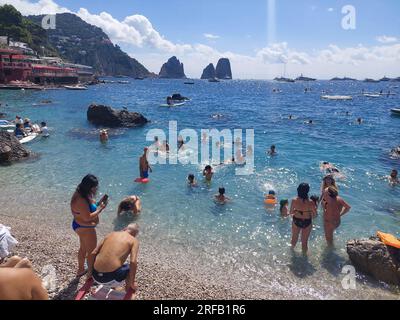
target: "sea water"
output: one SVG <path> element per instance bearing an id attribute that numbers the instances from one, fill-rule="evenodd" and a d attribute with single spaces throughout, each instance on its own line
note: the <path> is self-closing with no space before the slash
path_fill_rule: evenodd
<path id="1" fill-rule="evenodd" d="M 351 239 L 374 236 L 378 230 L 399 235 L 400 219 L 400 187 L 390 187 L 385 178 L 393 168 L 399 169 L 399 160 L 390 160 L 389 151 L 400 143 L 400 118 L 391 115 L 390 109 L 400 105 L 399 96 L 368 98 L 361 95 L 363 88 L 366 92 L 395 91 L 388 83 L 371 84 L 356 82 L 277 83 L 266 81 L 224 81 L 217 84 L 199 80 L 189 87 L 179 80 L 130 80 L 130 84 L 104 84 L 91 87 L 86 91 L 50 90 L 37 92 L 23 91 L 0 91 L 1 110 L 12 120 L 17 114 L 36 122 L 47 121 L 51 138 L 39 138 L 26 146 L 39 155 L 38 159 L 0 168 L 2 214 L 70 220 L 69 200 L 77 185 L 85 174 L 92 173 L 99 177 L 101 194 L 107 193 L 110 197 L 109 207 L 101 215 L 101 223 L 118 230 L 133 220 L 128 218 L 116 219 L 116 208 L 121 198 L 133 194 L 140 196 L 143 203 L 143 214 L 136 220 L 141 226 L 143 242 L 149 243 L 174 264 L 190 272 L 203 273 L 211 282 L 221 280 L 252 292 L 265 292 L 267 297 L 316 298 L 320 299 L 343 298 L 397 298 L 394 289 L 358 275 L 357 290 L 344 290 L 342 268 L 349 263 L 345 248 L 346 242 Z M 202 129 L 255 129 L 255 166 L 254 175 L 235 176 L 235 166 L 219 166 L 210 185 L 203 183 L 201 164 L 154 165 L 149 184 L 144 185 L 133 183 L 139 174 L 138 160 L 147 144 L 146 135 L 150 129 L 163 129 L 168 134 L 169 121 L 177 121 L 178 130 L 189 128 L 198 131 L 200 143 Z M 333 252 L 326 249 L 321 216 L 316 219 L 310 241 L 310 250 L 308 259 L 290 250 L 291 221 L 280 217 L 278 212 L 267 212 L 264 207 L 264 194 L 274 189 L 279 199 L 296 197 L 296 187 L 302 182 L 311 184 L 311 194 L 319 195 L 322 175 L 319 167 L 322 160 L 334 163 L 347 177 L 339 182 L 340 194 L 352 207 L 335 236 L 336 248 Z M 152 122 L 140 128 L 111 130 L 109 143 L 99 143 L 98 129 L 87 122 L 86 111 L 91 102 L 142 113 Z M 178 92 L 192 100 L 180 108 L 160 108 L 167 96 Z M 225 206 L 214 204 L 213 197 L 220 187 L 225 187 L 227 195 L 233 200 Z M 328 101 L 320 99 L 323 91 L 333 95 L 352 95 L 354 101 Z M 187 188 L 186 180 L 189 173 L 195 174 L 200 186 L 194 189 Z M 277 157 L 268 157 L 267 152 L 272 143 L 277 146 Z M 355 123 L 359 116 L 365 121 L 361 126 Z M 52 100 L 51 104 L 41 104 L 41 100 Z M 304 124 L 309 119 L 313 119 L 314 125 Z M 71 232 L 70 225 L 65 223 L 66 232 Z M 281 89 L 282 93 L 273 93 L 273 88 Z M 305 87 L 312 87 L 311 92 L 305 93 Z"/>

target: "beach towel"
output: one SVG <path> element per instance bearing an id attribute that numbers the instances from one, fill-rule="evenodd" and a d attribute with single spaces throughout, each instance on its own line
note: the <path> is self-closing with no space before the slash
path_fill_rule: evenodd
<path id="1" fill-rule="evenodd" d="M 385 245 L 393 247 L 400 249 L 400 240 L 395 237 L 394 235 L 388 234 L 381 232 L 377 232 L 377 234 L 378 236 Z"/>
<path id="2" fill-rule="evenodd" d="M 10 230 L 12 228 L 0 224 L 0 260 L 6 258 L 17 244 L 18 244 L 18 241 L 11 235 Z"/>

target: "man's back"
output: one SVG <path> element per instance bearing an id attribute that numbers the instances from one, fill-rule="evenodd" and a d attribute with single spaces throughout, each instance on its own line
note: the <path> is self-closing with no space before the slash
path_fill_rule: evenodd
<path id="1" fill-rule="evenodd" d="M 130 254 L 133 246 L 138 240 L 136 239 L 126 232 L 114 232 L 109 235 L 105 238 L 102 246 L 95 260 L 94 269 L 99 272 L 112 272 L 118 269 L 123 265 Z"/>

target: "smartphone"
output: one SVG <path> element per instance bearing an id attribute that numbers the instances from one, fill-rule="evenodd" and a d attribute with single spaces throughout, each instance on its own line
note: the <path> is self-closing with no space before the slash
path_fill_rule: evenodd
<path id="1" fill-rule="evenodd" d="M 104 203 L 106 205 L 108 201 L 109 196 L 106 194 L 105 194 L 102 199 L 101 203 Z"/>

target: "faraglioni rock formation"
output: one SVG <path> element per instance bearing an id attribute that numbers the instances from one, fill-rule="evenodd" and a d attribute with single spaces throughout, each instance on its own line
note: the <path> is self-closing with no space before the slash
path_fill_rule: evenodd
<path id="1" fill-rule="evenodd" d="M 159 76 L 160 78 L 175 79 L 185 79 L 186 77 L 184 71 L 184 65 L 174 56 L 173 56 L 163 65 L 160 71 Z"/>
<path id="2" fill-rule="evenodd" d="M 229 59 L 225 58 L 221 58 L 218 62 L 216 69 L 216 77 L 219 79 L 232 79 L 232 75 L 231 66 Z"/>
<path id="3" fill-rule="evenodd" d="M 347 252 L 352 263 L 357 270 L 363 273 L 371 276 L 377 280 L 382 281 L 389 284 L 400 285 L 400 250 L 393 247 L 387 246 L 376 237 L 371 237 L 370 239 L 352 240 L 347 243 Z"/>
<path id="4" fill-rule="evenodd" d="M 216 71 L 214 66 L 211 62 L 203 71 L 201 78 L 206 80 L 208 79 L 212 79 L 216 78 Z"/>
<path id="5" fill-rule="evenodd" d="M 19 141 L 14 135 L 13 133 L 9 133 L 5 131 L 0 131 L 0 163 L 6 163 L 14 161 L 23 160 L 28 158 L 32 154 L 24 148 Z"/>
<path id="6" fill-rule="evenodd" d="M 134 112 L 130 112 L 126 110 L 117 110 L 112 108 L 108 106 L 91 104 L 89 107 L 87 113 L 87 117 L 88 121 L 96 125 L 100 126 L 111 127 L 109 128 L 125 127 L 129 128 L 130 127 L 142 126 L 149 122 L 144 116 L 139 113 Z"/>

